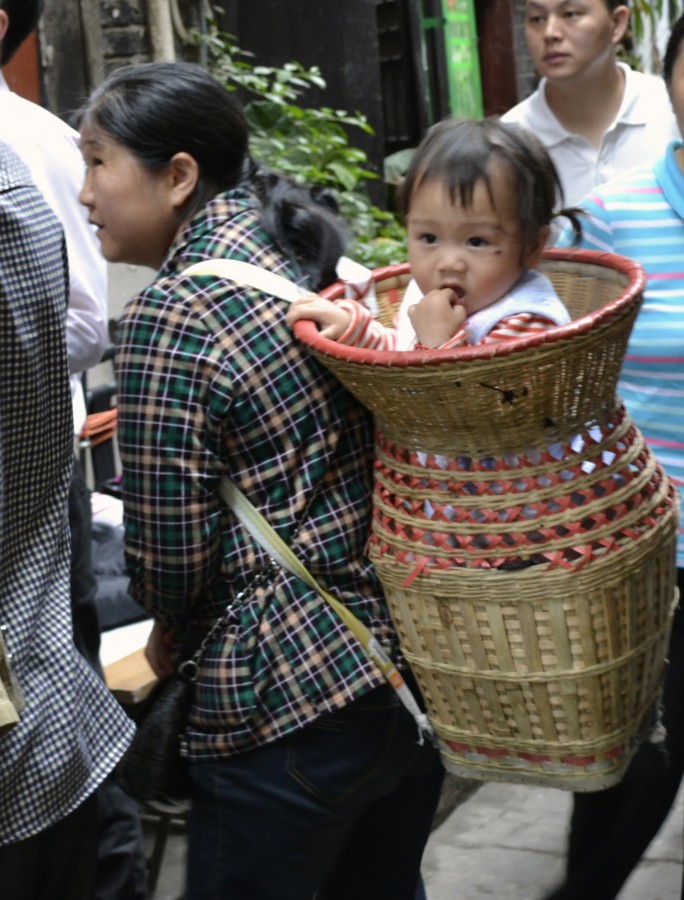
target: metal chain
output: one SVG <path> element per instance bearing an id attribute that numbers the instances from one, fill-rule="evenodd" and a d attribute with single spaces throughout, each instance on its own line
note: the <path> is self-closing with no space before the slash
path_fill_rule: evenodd
<path id="1" fill-rule="evenodd" d="M 191 657 L 183 662 L 178 667 L 178 672 L 186 679 L 190 681 L 196 681 L 199 670 L 199 663 L 206 649 L 210 643 L 220 632 L 227 623 L 231 613 L 235 606 L 254 594 L 265 582 L 273 579 L 280 566 L 275 560 L 270 559 L 268 565 L 254 576 L 248 585 L 241 591 L 233 597 L 222 614 L 214 623 L 204 637 L 200 645 Z"/>

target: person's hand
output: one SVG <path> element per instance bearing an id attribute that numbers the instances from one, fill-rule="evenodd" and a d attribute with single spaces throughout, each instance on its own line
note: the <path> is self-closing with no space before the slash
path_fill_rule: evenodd
<path id="1" fill-rule="evenodd" d="M 321 336 L 336 341 L 347 329 L 352 321 L 350 313 L 339 307 L 333 302 L 313 293 L 307 293 L 293 302 L 290 306 L 286 315 L 286 323 L 291 326 L 300 319 L 306 319 L 314 321 L 319 327 Z"/>
<path id="2" fill-rule="evenodd" d="M 432 290 L 424 295 L 422 299 L 408 309 L 408 315 L 417 336 L 418 343 L 429 348 L 437 348 L 447 342 L 462 326 L 467 318 L 467 314 L 456 293 L 449 288 Z"/>
<path id="3" fill-rule="evenodd" d="M 145 648 L 145 656 L 153 671 L 158 678 L 163 678 L 173 674 L 174 668 L 171 655 L 172 630 L 163 625 L 159 622 L 155 621 Z"/>

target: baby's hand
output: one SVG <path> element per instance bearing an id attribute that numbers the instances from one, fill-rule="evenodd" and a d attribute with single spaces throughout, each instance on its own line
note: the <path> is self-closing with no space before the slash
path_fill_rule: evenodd
<path id="1" fill-rule="evenodd" d="M 422 299 L 408 309 L 408 315 L 417 336 L 418 343 L 426 347 L 433 348 L 439 347 L 445 343 L 461 328 L 467 317 L 466 309 L 459 303 L 457 294 L 449 288 L 432 290 L 424 295 Z"/>
<path id="2" fill-rule="evenodd" d="M 322 336 L 332 340 L 337 340 L 349 327 L 351 320 L 351 315 L 345 310 L 337 306 L 334 302 L 313 293 L 308 293 L 292 302 L 286 316 L 286 323 L 291 326 L 300 319 L 308 319 L 317 323 Z"/>

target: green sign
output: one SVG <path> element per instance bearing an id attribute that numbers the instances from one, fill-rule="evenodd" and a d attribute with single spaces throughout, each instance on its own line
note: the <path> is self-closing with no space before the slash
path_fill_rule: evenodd
<path id="1" fill-rule="evenodd" d="M 478 118 L 482 117 L 482 97 L 474 4 L 474 0 L 442 0 L 445 22 L 445 50 L 451 109 L 453 115 Z"/>

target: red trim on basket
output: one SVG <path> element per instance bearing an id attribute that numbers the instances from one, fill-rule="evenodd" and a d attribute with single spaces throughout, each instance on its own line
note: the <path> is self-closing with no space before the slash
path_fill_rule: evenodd
<path id="1" fill-rule="evenodd" d="M 475 753 L 492 758 L 503 758 L 520 759 L 527 762 L 553 765 L 555 761 L 553 756 L 547 753 L 538 753 L 509 749 L 486 747 L 449 740 L 441 739 L 443 744 L 456 753 L 469 754 Z M 558 757 L 558 763 L 577 768 L 585 768 L 607 760 L 618 758 L 624 754 L 625 749 L 622 744 L 607 750 L 599 756 L 595 754 L 579 755 L 566 755 Z"/>
<path id="2" fill-rule="evenodd" d="M 483 360 L 507 356 L 549 343 L 564 340 L 594 330 L 616 314 L 636 303 L 640 304 L 646 278 L 640 265 L 621 255 L 589 250 L 572 250 L 548 249 L 543 252 L 543 259 L 569 261 L 607 267 L 628 277 L 628 284 L 619 295 L 596 310 L 565 325 L 509 340 L 448 350 L 381 351 L 351 347 L 322 337 L 313 321 L 300 319 L 294 326 L 295 336 L 316 351 L 340 360 L 360 364 L 408 368 L 416 366 L 437 365 L 446 361 Z M 373 277 L 376 282 L 392 277 L 411 273 L 408 262 L 373 270 Z M 338 282 L 320 292 L 331 300 L 344 297 L 344 283 Z"/>
<path id="3" fill-rule="evenodd" d="M 520 752 L 516 755 L 520 758 L 530 762 L 541 763 L 551 762 L 552 758 L 547 754 L 538 754 L 527 752 Z"/>

